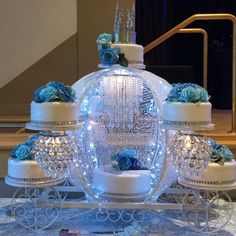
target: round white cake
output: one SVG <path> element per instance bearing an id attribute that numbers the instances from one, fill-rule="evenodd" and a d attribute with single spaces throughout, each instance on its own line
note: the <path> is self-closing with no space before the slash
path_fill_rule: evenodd
<path id="1" fill-rule="evenodd" d="M 122 54 L 123 53 L 124 53 L 126 58 L 127 58 L 129 65 L 130 66 L 132 66 L 140 68 L 145 68 L 144 64 L 144 56 L 143 58 L 144 53 L 144 49 L 142 45 L 134 44 L 116 43 L 115 44 L 111 44 L 111 48 L 118 47 L 120 48 Z"/>
<path id="2" fill-rule="evenodd" d="M 26 127 L 31 128 L 32 126 L 41 128 L 45 127 L 62 126 L 60 127 L 67 126 L 74 126 L 78 125 L 78 104 L 74 102 L 46 102 L 38 103 L 33 101 L 32 103 L 31 101 L 31 120 Z"/>
<path id="3" fill-rule="evenodd" d="M 193 187 L 201 189 L 222 189 L 227 188 L 225 189 L 235 188 L 236 184 L 236 161 L 233 160 L 229 162 L 225 162 L 223 166 L 217 163 L 209 163 L 208 168 L 209 169 L 201 171 L 198 176 L 189 175 L 184 173 L 180 173 L 179 180 L 180 183 L 184 185 L 189 187 Z"/>
<path id="4" fill-rule="evenodd" d="M 115 199 L 119 200 L 126 199 L 140 200 L 144 199 L 146 195 L 147 195 L 151 188 L 151 170 L 137 170 L 123 171 L 118 174 L 107 172 L 101 167 L 94 169 L 93 174 L 93 185 L 94 189 L 100 193 L 104 197 L 111 199 Z"/>
<path id="5" fill-rule="evenodd" d="M 64 179 L 54 179 L 50 177 L 45 176 L 45 175 L 43 171 L 40 167 L 37 161 L 31 160 L 18 160 L 13 158 L 9 158 L 8 161 L 8 175 L 6 178 L 6 182 L 11 185 L 16 186 L 33 186 L 35 185 L 44 187 L 45 186 L 55 185 L 64 181 Z"/>
<path id="6" fill-rule="evenodd" d="M 210 123 L 211 121 L 211 110 L 212 106 L 211 103 L 207 102 L 191 103 L 171 102 L 164 102 L 163 107 L 163 120 L 169 122 L 206 122 Z"/>

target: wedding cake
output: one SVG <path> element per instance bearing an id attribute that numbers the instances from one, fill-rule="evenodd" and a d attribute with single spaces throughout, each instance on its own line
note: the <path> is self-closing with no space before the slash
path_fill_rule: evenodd
<path id="1" fill-rule="evenodd" d="M 75 91 L 69 86 L 63 84 L 65 83 L 51 81 L 45 86 L 43 86 L 37 89 L 34 94 L 34 100 L 31 104 L 31 119 L 30 123 L 27 123 L 26 126 L 27 128 L 37 130 L 54 130 L 54 127 L 61 129 L 70 127 L 72 129 L 77 128 L 78 124 L 78 106 L 75 100 Z"/>
<path id="2" fill-rule="evenodd" d="M 181 172 L 178 181 L 182 184 L 189 187 L 193 188 L 202 189 L 211 189 L 215 190 L 234 189 L 236 184 L 236 162 L 233 158 L 233 155 L 226 145 L 217 145 L 212 139 L 211 144 L 212 148 L 212 152 L 210 156 L 210 161 L 208 165 L 208 170 L 203 170 L 196 176 L 187 173 Z"/>
<path id="3" fill-rule="evenodd" d="M 179 83 L 174 85 L 169 94 L 166 100 L 163 104 L 163 123 L 167 125 L 194 125 L 198 126 L 203 125 L 207 125 L 212 126 L 211 121 L 211 110 L 212 106 L 209 101 L 209 97 L 207 91 L 203 88 L 196 84 L 188 83 Z"/>
<path id="4" fill-rule="evenodd" d="M 136 154 L 135 150 L 131 149 L 125 149 L 116 154 L 112 158 L 111 165 L 102 165 L 94 169 L 93 174 L 93 180 L 92 184 L 95 192 L 103 198 L 105 199 L 119 201 L 139 201 L 144 200 L 151 188 L 151 171 L 145 168 L 140 161 L 136 158 Z"/>
<path id="5" fill-rule="evenodd" d="M 34 160 L 33 146 L 35 142 L 40 136 L 36 134 L 29 137 L 26 142 L 19 145 L 12 150 L 11 156 L 8 160 L 8 174 L 5 179 L 6 183 L 13 186 L 22 187 L 31 187 L 35 186 L 40 187 L 45 187 L 58 184 L 64 181 L 64 178 L 56 179 L 45 176 L 44 172 L 40 167 L 37 161 Z"/>

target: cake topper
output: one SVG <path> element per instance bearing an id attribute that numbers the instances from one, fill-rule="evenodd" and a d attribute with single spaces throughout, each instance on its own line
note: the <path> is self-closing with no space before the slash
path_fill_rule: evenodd
<path id="1" fill-rule="evenodd" d="M 113 33 L 113 41 L 114 43 L 118 43 L 120 42 L 120 38 L 121 30 L 123 22 L 123 10 L 119 8 L 119 0 L 117 0 L 115 14 L 114 22 Z"/>
<path id="2" fill-rule="evenodd" d="M 135 6 L 134 2 L 131 10 L 127 9 L 127 17 L 125 21 L 122 7 L 120 10 L 119 1 L 120 0 L 117 0 L 115 14 L 114 20 L 113 35 L 113 43 L 131 43 L 136 44 L 136 40 L 135 23 Z"/>

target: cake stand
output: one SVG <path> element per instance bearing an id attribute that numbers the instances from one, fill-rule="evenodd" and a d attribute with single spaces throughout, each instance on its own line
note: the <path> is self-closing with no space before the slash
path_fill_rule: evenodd
<path id="1" fill-rule="evenodd" d="M 182 200 L 182 214 L 183 218 L 193 230 L 203 233 L 214 233 L 222 229 L 230 220 L 232 216 L 233 212 L 233 206 L 232 201 L 230 197 L 226 191 L 236 189 L 236 183 L 216 183 L 190 180 L 185 177 L 179 176 L 178 181 L 176 187 L 182 188 L 188 190 Z M 209 122 L 175 122 L 163 121 L 162 127 L 167 130 L 167 137 L 170 130 L 176 132 L 181 130 L 188 131 L 192 131 L 197 134 L 201 131 L 211 130 L 214 129 L 214 125 Z M 182 197 L 178 195 L 173 197 L 178 200 Z"/>
<path id="2" fill-rule="evenodd" d="M 80 186 L 73 186 L 66 181 L 63 185 L 43 188 L 43 183 L 40 185 L 19 185 L 13 196 L 11 208 L 12 213 L 18 223 L 24 228 L 36 231 L 46 229 L 54 223 L 60 215 L 61 209 L 80 209 L 80 211 L 71 215 L 72 218 L 80 216 L 88 212 L 93 212 L 97 222 L 102 222 L 109 221 L 113 223 L 121 222 L 126 223 L 136 222 L 137 223 L 143 222 L 146 213 L 150 211 L 157 214 L 162 210 L 182 211 L 183 218 L 193 230 L 203 233 L 214 233 L 222 229 L 231 219 L 233 211 L 232 201 L 226 192 L 220 192 L 228 190 L 227 188 L 214 190 L 211 188 L 199 188 L 199 186 L 185 184 L 180 181 L 171 187 L 166 189 L 162 195 L 151 201 L 146 200 L 142 202 L 119 202 L 92 200 L 85 199 L 85 198 L 73 200 L 67 199 L 67 193 L 72 192 L 81 192 Z M 197 126 L 195 125 L 186 124 L 188 130 L 199 130 L 214 128 L 211 124 Z M 184 124 L 177 125 L 163 124 L 167 131 L 166 134 L 168 139 L 168 130 L 177 130 L 184 129 Z M 6 177 L 6 183 L 10 183 Z"/>
<path id="3" fill-rule="evenodd" d="M 60 205 L 62 201 L 66 199 L 67 195 L 67 191 L 59 192 L 60 189 L 70 185 L 69 181 L 65 177 L 55 178 L 50 178 L 45 176 L 45 178 L 34 178 L 30 179 L 20 178 L 13 178 L 9 176 L 6 176 L 5 179 L 6 184 L 16 187 L 18 187 L 14 193 L 12 198 L 11 207 L 11 212 L 17 222 L 23 227 L 27 229 L 40 230 L 46 229 L 52 225 L 60 215 L 61 209 Z M 53 131 L 60 132 L 79 129 L 81 126 L 78 121 L 68 122 L 31 122 L 26 124 L 26 128 L 37 131 Z M 36 207 L 42 203 L 47 204 L 47 208 L 42 208 Z"/>

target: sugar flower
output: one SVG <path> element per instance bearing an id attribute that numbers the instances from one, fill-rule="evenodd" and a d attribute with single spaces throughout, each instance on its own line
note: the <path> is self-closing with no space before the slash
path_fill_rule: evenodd
<path id="1" fill-rule="evenodd" d="M 168 101 L 175 102 L 191 103 L 202 102 L 206 102 L 210 99 L 206 90 L 200 86 L 196 84 L 190 83 L 176 83 L 178 84 L 174 84 L 168 95 L 166 100 Z"/>

